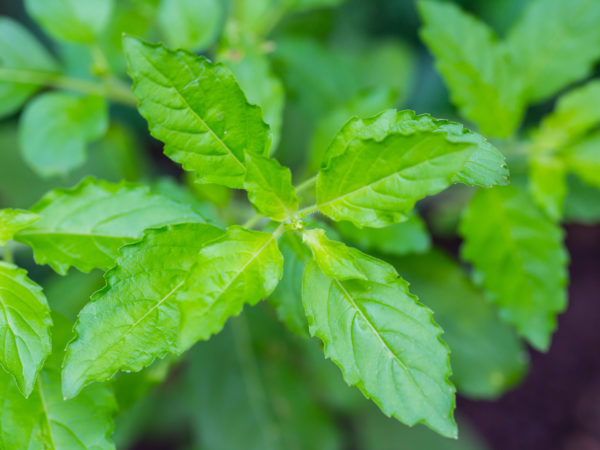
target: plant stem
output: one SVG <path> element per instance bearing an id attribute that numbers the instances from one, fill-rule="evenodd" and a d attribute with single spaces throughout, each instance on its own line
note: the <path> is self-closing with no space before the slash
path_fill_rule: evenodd
<path id="1" fill-rule="evenodd" d="M 0 68 L 0 81 L 24 84 L 34 84 L 62 89 L 71 90 L 89 94 L 99 95 L 116 102 L 130 106 L 137 107 L 137 101 L 132 92 L 126 87 L 114 82 L 108 83 L 99 83 L 82 79 L 65 76 L 60 74 L 38 71 L 25 70 L 5 68 Z"/>
<path id="2" fill-rule="evenodd" d="M 298 210 L 295 215 L 297 219 L 301 219 L 313 213 L 318 211 L 319 207 L 315 204 L 308 207 Z"/>
<path id="3" fill-rule="evenodd" d="M 263 217 L 261 214 L 257 213 L 256 213 L 242 225 L 242 227 L 247 228 L 251 228 L 259 222 Z"/>
<path id="4" fill-rule="evenodd" d="M 316 175 L 312 177 L 299 184 L 296 188 L 296 192 L 299 194 L 304 191 L 310 188 L 315 184 L 317 179 L 317 175 Z"/>
<path id="5" fill-rule="evenodd" d="M 13 263 L 14 261 L 13 250 L 11 246 L 11 241 L 7 242 L 3 249 L 3 260 L 8 263 Z"/>

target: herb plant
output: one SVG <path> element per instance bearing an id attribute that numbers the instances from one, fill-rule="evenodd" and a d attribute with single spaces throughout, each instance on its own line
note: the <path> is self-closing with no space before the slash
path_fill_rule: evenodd
<path id="1" fill-rule="evenodd" d="M 72 1 L 25 0 L 26 11 L 54 41 L 52 53 L 30 31 L 9 17 L 0 17 L 0 116 L 8 117 L 19 111 L 18 144 L 22 158 L 37 175 L 48 178 L 86 172 L 93 153 L 102 151 L 126 181 L 111 182 L 88 176 L 73 187 L 52 189 L 29 209 L 0 209 L 0 245 L 4 246 L 0 272 L 0 377 L 0 443 L 2 448 L 113 448 L 113 417 L 128 423 L 158 383 L 167 380 L 174 398 L 186 396 L 199 448 L 341 448 L 343 440 L 331 417 L 333 410 L 364 417 L 365 437 L 370 427 L 361 398 L 339 384 L 340 375 L 321 357 L 334 361 L 345 380 L 378 406 L 382 413 L 410 426 L 421 422 L 444 437 L 456 437 L 455 391 L 474 398 L 495 398 L 521 379 L 528 363 L 521 338 L 539 351 L 548 350 L 558 314 L 566 308 L 567 260 L 562 228 L 568 195 L 582 202 L 573 182 L 600 189 L 600 81 L 587 79 L 600 55 L 600 4 L 594 0 L 534 0 L 502 40 L 485 23 L 451 3 L 418 1 L 422 35 L 461 115 L 478 133 L 454 121 L 394 108 L 411 80 L 409 52 L 397 43 L 385 42 L 344 53 L 293 32 L 293 17 L 338 6 L 341 0 L 251 1 L 186 0 Z M 185 171 L 182 182 L 156 177 L 131 147 L 144 124 L 131 113 L 137 108 L 152 136 L 164 145 L 164 154 Z M 60 299 L 49 302 L 44 291 L 13 259 L 26 260 L 25 246 L 31 247 L 35 261 L 91 292 L 91 299 L 73 287 L 64 287 Z M 432 244 L 421 212 L 426 211 L 434 224 L 448 216 L 462 238 L 461 258 L 473 266 L 470 271 Z M 298 159 L 286 122 L 293 113 L 311 117 L 310 156 Z M 528 107 L 566 90 L 539 125 L 523 124 Z M 284 118 L 284 91 L 293 106 Z M 571 219 L 597 220 L 589 216 L 571 212 Z M 126 444 L 126 431 L 117 428 L 117 439 Z M 104 286 L 96 286 L 98 270 L 104 272 Z M 273 321 L 274 312 L 292 334 Z"/>

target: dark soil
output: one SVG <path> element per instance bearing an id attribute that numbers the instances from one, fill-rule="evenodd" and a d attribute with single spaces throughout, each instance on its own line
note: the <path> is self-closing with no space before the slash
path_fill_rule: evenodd
<path id="1" fill-rule="evenodd" d="M 558 330 L 555 334 L 550 351 L 546 354 L 531 352 L 531 370 L 523 384 L 495 402 L 482 402 L 459 399 L 457 409 L 469 419 L 495 450 L 600 450 L 600 227 L 568 226 L 567 231 L 567 245 L 571 254 L 569 300 L 568 310 L 560 316 Z"/>

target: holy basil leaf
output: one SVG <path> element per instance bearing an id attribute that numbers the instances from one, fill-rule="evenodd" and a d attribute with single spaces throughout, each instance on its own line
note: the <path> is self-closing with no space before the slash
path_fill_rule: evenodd
<path id="1" fill-rule="evenodd" d="M 410 211 L 418 200 L 441 191 L 453 183 L 487 186 L 507 183 L 508 173 L 502 154 L 482 137 L 463 128 L 460 124 L 443 120 L 437 120 L 428 115 L 417 115 L 413 112 L 390 110 L 369 119 L 351 119 L 340 131 L 327 150 L 317 181 L 317 205 L 320 211 L 336 221 L 347 220 L 358 226 L 381 227 L 406 220 Z"/>
<path id="2" fill-rule="evenodd" d="M 52 324 L 49 308 L 41 287 L 29 279 L 26 272 L 11 264 L 0 261 L 0 337 L 0 364 L 14 379 L 19 390 L 19 395 L 29 396 L 33 388 L 34 384 L 46 358 L 51 351 L 50 336 L 50 328 Z"/>
<path id="3" fill-rule="evenodd" d="M 513 75 L 523 79 L 527 97 L 533 101 L 539 101 L 550 97 L 565 86 L 585 77 L 592 71 L 594 63 L 600 58 L 600 4 L 595 0 L 573 0 L 566 2 L 559 0 L 535 0 L 528 3 L 524 13 L 507 37 L 507 43 L 515 67 Z"/>
<path id="4" fill-rule="evenodd" d="M 553 112 L 544 118 L 539 129 L 535 135 L 534 145 L 542 150 L 557 150 L 584 135 L 600 123 L 600 109 L 598 105 L 600 101 L 600 80 L 594 80 L 582 86 L 572 90 L 560 97 Z"/>
<path id="5" fill-rule="evenodd" d="M 61 92 L 52 92 L 41 95 L 28 104 L 21 117 L 19 128 L 19 135 L 22 154 L 24 159 L 31 168 L 40 175 L 47 177 L 60 175 L 64 175 L 82 165 L 86 158 L 86 144 L 98 139 L 106 133 L 108 126 L 108 112 L 105 100 L 96 96 L 80 97 Z"/>
<path id="6" fill-rule="evenodd" d="M 0 246 L 5 245 L 7 241 L 11 240 L 18 231 L 40 219 L 40 216 L 34 213 L 25 210 L 9 209 L 2 209 L 0 212 Z"/>
<path id="7" fill-rule="evenodd" d="M 564 203 L 567 192 L 566 170 L 566 166 L 563 160 L 551 154 L 541 154 L 533 159 L 530 163 L 529 180 L 531 195 L 541 209 L 551 218 L 556 221 L 560 220 L 562 216 Z"/>
<path id="8" fill-rule="evenodd" d="M 411 289 L 423 303 L 434 311 L 436 320 L 444 330 L 444 340 L 450 348 L 450 357 L 453 374 L 452 378 L 461 394 L 474 398 L 495 398 L 516 384 L 523 376 L 527 367 L 527 357 L 524 349 L 513 329 L 499 319 L 496 308 L 485 297 L 483 293 L 471 282 L 458 264 L 442 252 L 435 250 L 425 254 L 396 258 L 391 261 L 402 275 L 410 284 Z"/>
<path id="9" fill-rule="evenodd" d="M 177 203 L 161 195 L 150 193 L 148 187 L 127 183 L 113 184 L 88 177 L 73 189 L 57 189 L 49 193 L 30 209 L 41 217 L 40 220 L 18 233 L 14 239 L 32 246 L 37 264 L 49 264 L 57 273 L 65 275 L 71 265 L 86 273 L 96 268 L 107 269 L 113 266 L 120 247 L 140 239 L 144 230 L 172 223 L 193 222 L 204 222 L 203 218 L 188 205 Z"/>
<path id="10" fill-rule="evenodd" d="M 295 189 L 292 184 L 290 168 L 282 166 L 277 160 L 262 155 L 244 152 L 247 171 L 243 186 L 248 192 L 249 200 L 261 214 L 278 221 L 282 221 L 290 217 L 298 209 L 298 200 Z"/>
<path id="11" fill-rule="evenodd" d="M 139 371 L 154 360 L 169 353 L 178 354 L 186 350 L 199 339 L 207 339 L 213 334 L 219 332 L 228 318 L 238 314 L 245 303 L 254 304 L 269 295 L 275 287 L 281 275 L 282 258 L 273 235 L 232 227 L 225 231 L 206 224 L 181 224 L 147 232 L 143 241 L 124 247 L 115 267 L 106 274 L 107 286 L 93 296 L 92 301 L 81 312 L 75 328 L 78 336 L 67 349 L 63 374 L 63 392 L 68 399 L 77 394 L 81 388 L 94 381 L 108 380 L 119 370 Z"/>
<path id="12" fill-rule="evenodd" d="M 7 17 L 0 17 L 0 118 L 10 115 L 19 109 L 31 95 L 39 89 L 39 85 L 28 84 L 24 82 L 13 82 L 21 79 L 23 71 L 34 71 L 39 76 L 47 74 L 50 78 L 57 69 L 57 64 L 53 58 L 28 30 L 18 23 Z"/>
<path id="13" fill-rule="evenodd" d="M 165 38 L 166 43 L 172 48 L 181 48 L 192 51 L 202 51 L 213 43 L 221 25 L 224 7 L 221 1 L 217 0 L 162 0 L 159 7 L 157 16 L 160 29 Z"/>
<path id="14" fill-rule="evenodd" d="M 407 283 L 401 279 L 383 284 L 373 281 L 356 279 L 344 281 L 324 275 L 313 260 L 307 265 L 303 282 L 303 299 L 311 334 L 323 340 L 325 355 L 333 360 L 341 369 L 348 384 L 357 386 L 365 395 L 376 403 L 386 415 L 392 416 L 409 425 L 423 423 L 445 436 L 456 437 L 456 427 L 453 417 L 455 389 L 448 380 L 450 372 L 448 347 L 439 339 L 442 331 L 433 321 L 431 311 L 417 302 L 415 297 L 409 293 Z"/>
<path id="15" fill-rule="evenodd" d="M 600 189 L 600 132 L 597 132 L 578 143 L 573 145 L 566 151 L 564 156 L 566 161 L 567 167 L 582 180 L 586 183 Z"/>
<path id="16" fill-rule="evenodd" d="M 310 247 L 315 261 L 319 267 L 327 276 L 341 280 L 357 279 L 366 280 L 372 280 L 381 283 L 386 283 L 394 281 L 397 276 L 395 269 L 390 265 L 379 259 L 372 257 L 342 243 L 328 239 L 323 229 L 303 230 L 303 241 Z"/>
<path id="17" fill-rule="evenodd" d="M 503 187 L 479 191 L 473 198 L 460 226 L 460 232 L 464 239 L 462 256 L 474 265 L 474 279 L 486 289 L 491 300 L 500 308 L 501 318 L 510 323 L 537 349 L 544 351 L 549 347 L 551 335 L 556 326 L 556 315 L 566 308 L 567 254 L 562 242 L 563 233 L 560 227 L 540 211 L 527 194 L 514 187 Z"/>
<path id="18" fill-rule="evenodd" d="M 484 23 L 461 10 L 457 5 L 447 2 L 419 1 L 418 6 L 425 25 L 421 31 L 421 36 L 436 58 L 436 65 L 448 84 L 453 102 L 457 105 L 464 116 L 478 124 L 482 132 L 488 135 L 506 137 L 511 135 L 520 122 L 525 108 L 521 98 L 521 86 L 511 67 L 506 49 L 498 41 L 492 30 Z"/>
<path id="19" fill-rule="evenodd" d="M 175 161 L 181 163 L 184 169 L 195 172 L 197 182 L 222 184 L 234 188 L 242 188 L 245 174 L 244 151 L 267 156 L 271 141 L 269 127 L 263 122 L 261 108 L 249 104 L 233 75 L 224 65 L 212 63 L 206 59 L 183 50 L 171 51 L 159 44 L 150 44 L 131 37 L 124 37 L 124 47 L 129 66 L 129 72 L 134 81 L 133 91 L 140 103 L 139 112 L 147 119 L 152 135 L 165 143 L 165 154 Z"/>
<path id="20" fill-rule="evenodd" d="M 53 315 L 55 326 L 55 341 L 53 345 L 53 354 L 40 375 L 33 391 L 27 399 L 23 397 L 10 377 L 0 371 L 0 396 L 3 400 L 3 407 L 0 411 L 0 446 L 5 450 L 29 449 L 61 450 L 65 449 L 82 450 L 92 449 L 109 450 L 116 448 L 110 440 L 113 428 L 112 417 L 116 409 L 116 403 L 112 392 L 108 386 L 102 385 L 93 386 L 86 389 L 76 398 L 71 400 L 64 400 L 61 392 L 60 373 L 60 363 L 64 346 L 71 335 L 71 323 L 59 315 Z"/>
<path id="21" fill-rule="evenodd" d="M 279 246 L 284 259 L 282 279 L 268 299 L 275 309 L 280 320 L 293 332 L 301 336 L 308 336 L 308 327 L 302 303 L 302 297 L 301 293 L 302 285 L 302 277 L 306 263 L 311 258 L 311 252 L 303 245 L 301 240 L 297 234 L 288 231 L 279 238 Z"/>
<path id="22" fill-rule="evenodd" d="M 82 43 L 93 43 L 98 35 L 102 32 L 109 20 L 114 6 L 114 0 L 24 0 L 27 11 L 48 33 L 57 38 Z"/>
<path id="23" fill-rule="evenodd" d="M 372 250 L 385 254 L 396 255 L 403 255 L 413 253 L 422 253 L 428 251 L 431 245 L 431 239 L 427 231 L 426 225 L 421 217 L 416 213 L 413 212 L 408 214 L 407 221 L 388 226 L 384 228 L 358 228 L 351 223 L 344 221 L 336 224 L 336 228 L 344 238 L 353 243 L 365 251 Z"/>

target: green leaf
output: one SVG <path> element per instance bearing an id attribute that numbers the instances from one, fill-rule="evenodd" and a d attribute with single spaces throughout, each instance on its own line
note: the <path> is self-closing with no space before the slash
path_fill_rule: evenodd
<path id="1" fill-rule="evenodd" d="M 523 81 L 527 97 L 532 101 L 543 101 L 568 85 L 587 76 L 592 71 L 594 63 L 600 58 L 600 29 L 597 25 L 600 21 L 600 4 L 595 0 L 574 0 L 567 2 L 559 0 L 535 0 L 528 3 L 523 15 L 507 36 L 507 43 L 515 68 L 515 72 Z"/>
<path id="2" fill-rule="evenodd" d="M 418 200 L 441 191 L 453 183 L 487 186 L 507 183 L 508 173 L 502 154 L 481 136 L 464 129 L 462 125 L 444 120 L 437 120 L 428 115 L 417 115 L 413 112 L 390 110 L 368 119 L 351 119 L 340 131 L 327 150 L 317 181 L 317 205 L 320 211 L 334 220 L 348 220 L 359 226 L 381 227 L 406 220 L 410 211 Z"/>
<path id="3" fill-rule="evenodd" d="M 248 192 L 249 199 L 258 212 L 277 221 L 282 221 L 290 217 L 298 208 L 298 200 L 295 189 L 291 180 L 291 173 L 289 168 L 283 166 L 275 159 L 256 154 L 245 152 L 245 163 L 247 170 L 244 187 Z"/>
<path id="4" fill-rule="evenodd" d="M 34 71 L 42 77 L 46 72 L 49 78 L 57 71 L 57 64 L 55 60 L 26 28 L 9 18 L 0 16 L 0 118 L 10 115 L 19 109 L 31 95 L 39 89 L 39 85 L 30 84 L 12 81 L 20 78 L 21 71 Z"/>
<path id="5" fill-rule="evenodd" d="M 431 240 L 424 222 L 422 218 L 415 212 L 409 213 L 406 221 L 383 228 L 358 228 L 351 223 L 345 221 L 337 223 L 336 227 L 343 238 L 355 244 L 360 248 L 366 251 L 373 250 L 383 254 L 398 255 L 403 255 L 413 253 L 422 253 L 428 251 L 431 245 Z"/>
<path id="6" fill-rule="evenodd" d="M 283 261 L 274 237 L 270 234 L 231 227 L 227 232 L 206 224 L 182 224 L 148 231 L 143 241 L 124 247 L 115 267 L 106 274 L 107 286 L 93 296 L 92 301 L 81 312 L 75 328 L 78 336 L 67 349 L 63 374 L 63 392 L 69 399 L 90 382 L 107 380 L 120 370 L 137 371 L 169 353 L 179 354 L 201 339 L 207 339 L 213 334 L 219 332 L 228 318 L 239 313 L 245 303 L 254 304 L 271 293 L 279 280 Z"/>
<path id="7" fill-rule="evenodd" d="M 25 210 L 9 209 L 2 209 L 0 212 L 0 246 L 6 245 L 7 241 L 12 239 L 17 232 L 40 219 L 40 216 L 34 213 Z"/>
<path id="8" fill-rule="evenodd" d="M 281 334 L 271 333 L 262 341 L 260 335 L 268 324 L 268 316 L 262 315 L 253 320 L 246 313 L 241 317 L 234 318 L 220 334 L 194 347 L 182 392 L 191 420 L 197 448 L 208 450 L 241 449 L 248 450 L 315 449 L 324 450 L 337 450 L 341 449 L 340 434 L 333 419 L 312 395 L 307 395 L 308 389 L 305 377 L 297 368 L 297 354 L 292 353 L 293 347 L 283 345 Z"/>
<path id="9" fill-rule="evenodd" d="M 292 232 L 288 232 L 283 234 L 279 240 L 279 247 L 284 259 L 282 279 L 268 299 L 269 303 L 276 309 L 279 319 L 293 332 L 301 336 L 309 336 L 308 331 L 308 326 L 302 303 L 302 277 L 306 263 L 311 258 L 311 252 L 303 245 L 301 240 L 297 234 Z"/>
<path id="10" fill-rule="evenodd" d="M 22 154 L 24 159 L 31 168 L 41 176 L 48 177 L 66 174 L 82 165 L 86 158 L 86 145 L 102 137 L 108 129 L 108 114 L 106 102 L 103 98 L 94 96 L 80 97 L 61 92 L 52 92 L 40 95 L 26 106 L 19 125 L 19 136 Z"/>
<path id="11" fill-rule="evenodd" d="M 560 159 L 550 154 L 538 155 L 531 161 L 529 175 L 530 190 L 533 198 L 541 209 L 553 220 L 558 221 L 562 218 L 564 202 L 567 193 L 566 174 L 567 176 L 565 163 Z"/>
<path id="12" fill-rule="evenodd" d="M 600 123 L 600 109 L 598 105 L 600 101 L 600 80 L 594 80 L 572 90 L 560 97 L 553 112 L 544 118 L 538 131 L 534 136 L 534 144 L 542 150 L 559 149 L 574 140 L 582 136 Z"/>
<path id="13" fill-rule="evenodd" d="M 184 169 L 195 172 L 197 182 L 222 184 L 234 188 L 242 188 L 245 174 L 244 151 L 267 156 L 271 142 L 269 127 L 263 121 L 260 108 L 249 104 L 231 72 L 224 65 L 211 63 L 207 59 L 182 50 L 171 51 L 159 44 L 150 44 L 131 37 L 124 37 L 124 47 L 129 66 L 129 72 L 134 81 L 133 91 L 140 103 L 139 112 L 147 119 L 152 135 L 165 143 L 165 154 L 175 161 L 181 163 Z"/>
<path id="14" fill-rule="evenodd" d="M 566 163 L 569 169 L 586 183 L 600 189 L 600 132 L 596 132 L 580 142 L 571 146 L 565 153 Z"/>
<path id="15" fill-rule="evenodd" d="M 568 192 L 565 207 L 565 219 L 568 221 L 592 225 L 600 221 L 600 189 L 590 186 L 574 176 L 567 177 L 568 187 Z"/>
<path id="16" fill-rule="evenodd" d="M 21 395 L 29 396 L 33 388 L 37 376 L 46 358 L 51 351 L 50 336 L 50 328 L 52 324 L 49 308 L 41 287 L 29 279 L 26 271 L 12 264 L 0 261 L 0 337 L 0 364 L 15 380 Z"/>
<path id="17" fill-rule="evenodd" d="M 433 310 L 437 321 L 444 330 L 444 340 L 450 348 L 450 357 L 453 374 L 452 378 L 461 394 L 474 398 L 496 398 L 521 380 L 527 368 L 527 355 L 516 334 L 511 327 L 500 320 L 496 309 L 485 297 L 483 293 L 468 278 L 458 264 L 442 252 L 435 250 L 425 254 L 396 258 L 391 261 L 402 275 L 410 284 L 411 289 L 423 303 Z"/>
<path id="18" fill-rule="evenodd" d="M 509 137 L 521 121 L 525 109 L 521 96 L 522 87 L 511 66 L 506 48 L 499 43 L 492 30 L 484 23 L 475 17 L 462 11 L 457 5 L 449 2 L 437 2 L 420 0 L 418 4 L 421 16 L 425 24 L 421 31 L 421 37 L 435 56 L 436 66 L 443 76 L 450 90 L 452 101 L 459 109 L 462 115 L 478 124 L 482 132 L 487 135 L 502 137 Z"/>
<path id="19" fill-rule="evenodd" d="M 120 247 L 140 239 L 144 230 L 173 223 L 192 222 L 204 222 L 203 218 L 188 205 L 174 202 L 160 195 L 150 193 L 148 187 L 127 183 L 113 184 L 88 177 L 72 189 L 57 189 L 49 193 L 30 209 L 41 216 L 40 220 L 17 234 L 14 239 L 32 246 L 37 264 L 49 264 L 58 274 L 65 275 L 71 265 L 86 273 L 95 268 L 106 270 L 113 266 Z"/>
<path id="20" fill-rule="evenodd" d="M 111 390 L 105 385 L 93 386 L 83 391 L 77 398 L 70 400 L 63 400 L 60 384 L 60 357 L 66 341 L 70 335 L 70 322 L 65 319 L 60 320 L 60 316 L 54 316 L 55 325 L 60 327 L 58 333 L 62 336 L 54 345 L 53 359 L 49 361 L 39 377 L 32 394 L 25 400 L 10 377 L 0 372 L 0 396 L 5 404 L 0 411 L 0 446 L 7 450 L 36 449 L 64 450 L 62 449 L 85 450 L 90 449 L 107 450 L 115 448 L 109 437 L 112 433 L 112 417 L 117 407 Z"/>
<path id="21" fill-rule="evenodd" d="M 103 31 L 110 18 L 114 4 L 114 0 L 24 0 L 27 11 L 49 34 L 59 39 L 83 43 L 93 43 L 98 35 Z"/>
<path id="22" fill-rule="evenodd" d="M 563 233 L 560 227 L 540 211 L 527 194 L 511 186 L 479 191 L 474 197 L 460 226 L 460 232 L 464 239 L 461 255 L 473 264 L 475 269 L 474 277 L 487 291 L 491 300 L 500 308 L 501 318 L 515 326 L 518 332 L 540 351 L 548 350 L 552 333 L 556 327 L 556 316 L 566 308 L 567 254 L 562 242 Z"/>
<path id="23" fill-rule="evenodd" d="M 270 127 L 272 134 L 272 143 L 270 151 L 272 153 L 276 150 L 280 138 L 285 97 L 283 85 L 280 79 L 276 77 L 270 66 L 270 62 L 263 50 L 256 45 L 246 45 L 242 43 L 241 47 L 235 47 L 221 53 L 217 58 L 228 66 L 232 71 L 250 103 L 261 107 L 264 115 L 264 120 Z"/>
<path id="24" fill-rule="evenodd" d="M 323 272 L 329 277 L 341 280 L 357 279 L 366 280 L 372 280 L 382 283 L 386 283 L 394 281 L 397 276 L 395 269 L 385 262 L 361 252 L 340 242 L 334 241 L 327 238 L 323 229 L 311 229 L 302 232 L 303 240 L 310 248 L 315 261 Z"/>
<path id="25" fill-rule="evenodd" d="M 157 13 L 159 27 L 167 45 L 176 48 L 181 48 L 192 51 L 201 51 L 213 44 L 221 25 L 224 12 L 222 3 L 218 0 L 162 0 Z"/>
<path id="26" fill-rule="evenodd" d="M 448 380 L 450 373 L 448 349 L 440 339 L 441 329 L 433 322 L 431 311 L 419 304 L 409 292 L 407 283 L 401 279 L 383 284 L 375 281 L 354 279 L 345 281 L 328 277 L 320 271 L 316 263 L 312 260 L 307 266 L 303 281 L 303 299 L 311 334 L 323 340 L 325 355 L 333 360 L 341 369 L 348 384 L 358 386 L 365 395 L 375 401 L 386 415 L 395 417 L 406 424 L 424 423 L 445 436 L 456 437 L 456 427 L 452 414 L 454 407 L 454 388 Z"/>

